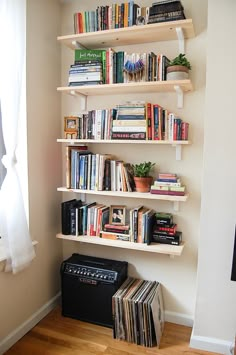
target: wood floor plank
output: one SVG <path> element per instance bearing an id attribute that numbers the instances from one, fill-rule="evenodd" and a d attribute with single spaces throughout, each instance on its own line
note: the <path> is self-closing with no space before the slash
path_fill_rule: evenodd
<path id="1" fill-rule="evenodd" d="M 149 348 L 118 340 L 112 338 L 112 329 L 80 321 L 62 316 L 60 307 L 57 307 L 43 319 L 28 333 L 10 349 L 4 355 L 138 355 L 217 355 L 214 353 L 189 348 L 189 342 L 192 329 L 188 327 L 174 324 L 166 322 L 163 335 L 161 341 L 160 348 L 155 347 Z"/>

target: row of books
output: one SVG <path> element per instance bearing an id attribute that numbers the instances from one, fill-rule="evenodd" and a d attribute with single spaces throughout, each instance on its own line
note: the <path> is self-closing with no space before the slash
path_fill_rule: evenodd
<path id="1" fill-rule="evenodd" d="M 74 13 L 74 32 L 77 33 L 93 32 L 98 31 L 118 28 L 129 27 L 135 25 L 138 16 L 141 16 L 141 10 L 140 6 L 136 4 L 131 0 L 131 1 L 119 4 L 114 3 L 109 6 L 99 6 L 95 9 L 97 10 Z"/>
<path id="2" fill-rule="evenodd" d="M 186 193 L 186 188 L 183 184 L 182 186 L 181 179 L 176 175 L 178 174 L 170 173 L 159 173 L 157 178 L 152 186 L 150 191 L 152 194 L 169 195 L 180 196 L 184 196 Z"/>
<path id="3" fill-rule="evenodd" d="M 156 281 L 150 281 L 131 278 L 129 276 L 112 297 L 112 311 L 114 323 L 113 330 L 113 338 L 121 340 L 125 340 L 129 342 L 148 347 L 159 346 L 164 327 L 164 311 L 161 284 Z"/>
<path id="4" fill-rule="evenodd" d="M 66 146 L 66 187 L 69 189 L 76 189 L 102 191 L 102 190 L 109 191 L 127 191 L 131 192 L 135 190 L 135 186 L 133 176 L 133 170 L 131 164 L 115 159 L 111 154 L 94 154 L 88 150 L 86 146 Z"/>
<path id="5" fill-rule="evenodd" d="M 131 1 L 118 4 L 113 4 L 109 6 L 99 6 L 94 10 L 74 13 L 74 34 L 82 33 L 129 27 L 135 25 L 140 25 L 166 21 L 180 20 L 185 18 L 183 7 L 180 1 L 174 0 L 167 0 L 153 3 L 152 6 L 141 7 L 132 0 Z"/>
<path id="6" fill-rule="evenodd" d="M 74 63 L 70 66 L 69 73 L 68 85 L 71 86 L 92 85 L 105 84 L 121 83 L 153 81 L 161 81 L 166 80 L 166 69 L 170 61 L 165 55 L 152 52 L 146 53 L 129 53 L 122 51 L 117 52 L 112 48 L 108 48 L 107 50 L 93 49 L 76 49 Z"/>
<path id="7" fill-rule="evenodd" d="M 188 140 L 189 130 L 189 123 L 185 122 L 180 118 L 157 104 L 141 102 L 137 103 L 131 102 L 127 102 L 123 104 L 117 105 L 115 109 L 92 110 L 80 117 L 76 117 L 78 120 L 77 139 L 83 139 L 106 140 L 115 139 L 124 139 L 157 140 L 166 140 L 170 141 L 181 140 Z"/>
<path id="8" fill-rule="evenodd" d="M 125 206 L 107 206 L 96 202 L 88 203 L 84 203 L 80 200 L 72 199 L 61 204 L 61 216 L 62 234 L 67 235 L 83 236 L 84 235 L 92 237 L 100 237 L 105 239 L 120 240 L 129 242 L 142 243 L 149 245 L 152 243 L 161 243 L 175 245 L 180 245 L 182 241 L 182 232 L 177 231 L 177 225 L 173 223 L 173 214 L 156 212 L 143 206 L 136 207 L 126 212 Z M 113 212 L 120 211 L 120 215 Z"/>

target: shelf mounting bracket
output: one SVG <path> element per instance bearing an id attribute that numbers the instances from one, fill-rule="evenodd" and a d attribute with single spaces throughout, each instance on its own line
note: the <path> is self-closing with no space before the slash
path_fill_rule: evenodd
<path id="1" fill-rule="evenodd" d="M 81 110 L 83 111 L 87 111 L 87 96 L 78 92 L 75 90 L 70 90 L 69 94 L 72 96 L 79 96 L 81 99 Z"/>
<path id="2" fill-rule="evenodd" d="M 80 43 L 75 40 L 74 39 L 71 43 L 73 48 L 76 49 L 88 49 L 86 47 L 80 44 Z"/>
<path id="3" fill-rule="evenodd" d="M 179 53 L 180 53 L 184 54 L 185 52 L 185 41 L 183 31 L 181 27 L 176 27 L 176 33 L 178 38 L 179 48 Z"/>
<path id="4" fill-rule="evenodd" d="M 172 146 L 176 148 L 176 160 L 179 161 L 182 159 L 182 146 L 179 144 L 173 144 Z"/>
<path id="5" fill-rule="evenodd" d="M 182 88 L 178 85 L 174 85 L 174 88 L 177 94 L 177 108 L 183 108 L 183 92 Z"/>
<path id="6" fill-rule="evenodd" d="M 179 211 L 179 201 L 174 201 L 173 203 L 173 207 L 175 212 Z"/>

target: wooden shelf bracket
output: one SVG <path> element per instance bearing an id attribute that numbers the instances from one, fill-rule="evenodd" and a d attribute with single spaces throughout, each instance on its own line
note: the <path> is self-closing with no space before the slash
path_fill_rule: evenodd
<path id="1" fill-rule="evenodd" d="M 177 108 L 183 108 L 183 92 L 182 88 L 178 85 L 174 85 L 174 88 L 177 94 Z"/>
<path id="2" fill-rule="evenodd" d="M 182 27 L 176 27 L 176 33 L 178 38 L 179 48 L 179 53 L 180 53 L 184 54 L 185 52 L 185 40 L 183 32 Z"/>

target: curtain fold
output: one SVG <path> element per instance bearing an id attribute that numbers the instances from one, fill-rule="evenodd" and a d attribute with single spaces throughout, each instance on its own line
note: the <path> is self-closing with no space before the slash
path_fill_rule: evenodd
<path id="1" fill-rule="evenodd" d="M 6 153 L 2 158 L 2 162 L 6 168 L 7 172 L 1 187 L 0 196 L 0 234 L 5 242 L 7 255 L 6 270 L 15 273 L 25 268 L 32 260 L 35 256 L 35 254 L 29 232 L 20 182 L 17 170 L 17 155 L 18 125 L 21 113 L 26 115 L 25 103 L 26 97 L 25 77 L 26 73 L 25 67 L 26 63 L 26 0 L 0 0 L 0 41 L 1 45 L 0 66 L 0 93 L 2 120 L 2 130 Z"/>

